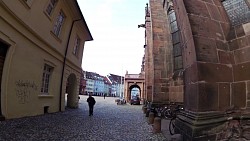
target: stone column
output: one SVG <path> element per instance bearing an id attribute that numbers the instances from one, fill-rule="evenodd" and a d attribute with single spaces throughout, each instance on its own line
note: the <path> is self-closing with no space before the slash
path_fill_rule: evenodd
<path id="1" fill-rule="evenodd" d="M 145 11 L 145 43 L 146 41 L 145 50 L 145 83 L 146 101 L 152 102 L 152 94 L 153 80 L 152 76 L 153 76 L 152 64 L 153 60 L 152 55 L 152 47 L 153 49 L 151 38 L 151 33 L 152 35 L 151 28 L 151 22 L 150 9 L 147 4 Z"/>
<path id="2" fill-rule="evenodd" d="M 149 67 L 150 71 L 148 71 L 148 74 L 152 83 L 152 101 L 153 103 L 157 103 L 161 102 L 168 101 L 169 97 L 168 98 L 167 75 L 167 56 L 169 45 L 168 47 L 169 37 L 167 36 L 168 28 L 166 22 L 167 18 L 163 8 L 162 5 L 161 0 L 150 0 L 150 25 L 151 29 L 150 30 L 151 32 L 149 38 L 148 36 L 149 48 L 149 57 L 151 61 L 151 65 Z"/>
<path id="3" fill-rule="evenodd" d="M 174 10 L 176 11 L 178 24 L 181 31 L 181 35 L 183 52 L 184 76 L 184 99 L 185 111 L 177 118 L 176 127 L 183 135 L 185 140 L 217 140 L 221 131 L 222 133 L 223 123 L 227 123 L 227 115 L 224 114 L 228 110 L 237 109 L 236 112 L 241 111 L 240 114 L 247 118 L 250 117 L 246 108 L 248 100 L 247 98 L 250 75 L 250 58 L 245 56 L 250 54 L 249 48 L 250 43 L 244 41 L 250 38 L 248 37 L 241 26 L 232 27 L 229 20 L 226 12 L 220 0 L 208 0 L 204 1 L 200 0 L 173 0 L 174 4 Z"/>
<path id="4" fill-rule="evenodd" d="M 161 131 L 161 118 L 159 117 L 155 117 L 154 119 L 153 132 L 156 133 L 160 133 Z"/>
<path id="5" fill-rule="evenodd" d="M 149 117 L 148 118 L 149 124 L 153 124 L 154 122 L 154 113 L 153 112 L 149 112 Z"/>

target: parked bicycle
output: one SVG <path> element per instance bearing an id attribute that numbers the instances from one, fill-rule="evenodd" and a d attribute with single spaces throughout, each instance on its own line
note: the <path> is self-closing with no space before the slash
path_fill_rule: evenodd
<path id="1" fill-rule="evenodd" d="M 171 115 L 172 117 L 169 124 L 169 131 L 171 135 L 174 135 L 175 133 L 175 124 L 176 118 L 178 113 L 180 113 L 180 111 L 184 109 L 181 105 L 179 105 L 175 106 L 175 108 L 171 111 Z"/>
<path id="2" fill-rule="evenodd" d="M 166 118 L 168 118 L 170 115 L 169 110 L 170 112 L 170 110 L 167 105 L 155 105 L 151 107 L 150 110 L 152 112 L 153 112 L 155 117 Z"/>
<path id="3" fill-rule="evenodd" d="M 155 117 L 159 117 L 167 119 L 171 119 L 173 116 L 173 112 L 176 106 L 176 104 L 174 103 L 170 103 L 172 104 L 163 104 L 155 105 L 150 108 L 150 111 L 154 113 Z"/>

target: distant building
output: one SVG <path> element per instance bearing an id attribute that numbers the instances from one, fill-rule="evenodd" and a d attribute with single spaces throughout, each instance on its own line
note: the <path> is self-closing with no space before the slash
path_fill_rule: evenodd
<path id="1" fill-rule="evenodd" d="M 117 75 L 113 74 L 110 74 L 107 76 L 111 82 L 112 86 L 111 93 L 112 96 L 119 97 L 124 97 L 124 77 L 122 76 Z"/>
<path id="2" fill-rule="evenodd" d="M 0 107 L 0 119 L 7 119 L 39 115 L 46 113 L 51 113 L 65 110 L 65 98 L 66 88 L 68 93 L 67 98 L 67 106 L 74 108 L 78 107 L 79 81 L 81 77 L 81 68 L 83 52 L 85 42 L 93 40 L 92 36 L 90 32 L 76 0 L 1 0 L 0 5 L 1 16 L 0 29 L 0 74 L 1 80 Z"/>
<path id="3" fill-rule="evenodd" d="M 83 95 L 86 87 L 86 82 L 85 73 L 86 72 L 82 71 L 80 81 L 79 90 L 79 94 Z"/>
<path id="4" fill-rule="evenodd" d="M 107 97 L 108 96 L 123 97 L 124 90 L 123 85 L 124 87 L 123 81 L 124 77 L 112 74 L 111 74 L 107 76 L 103 76 L 99 74 L 98 73 L 85 71 L 86 77 L 86 86 L 84 94 L 90 94 L 98 96 L 103 96 L 105 93 Z M 121 79 L 123 80 L 120 80 Z"/>
<path id="5" fill-rule="evenodd" d="M 102 96 L 104 93 L 104 81 L 103 76 L 100 75 L 96 73 L 94 73 L 94 81 L 95 79 L 94 86 L 94 95 Z"/>
<path id="6" fill-rule="evenodd" d="M 131 97 L 136 97 L 134 96 L 139 97 L 140 96 L 140 94 L 139 96 L 140 92 L 138 88 L 133 88 L 131 91 Z"/>
<path id="7" fill-rule="evenodd" d="M 105 76 L 103 77 L 104 81 L 104 94 L 106 94 L 106 96 L 111 96 L 112 84 L 110 80 Z"/>
<path id="8" fill-rule="evenodd" d="M 94 94 L 94 87 L 95 81 L 94 76 L 92 72 L 86 72 L 88 71 L 85 72 L 86 78 L 86 88 L 84 94 L 88 94 L 86 95 L 90 94 Z"/>
<path id="9" fill-rule="evenodd" d="M 106 94 L 106 96 L 110 96 L 111 94 L 111 83 L 106 76 L 103 76 L 99 74 L 94 72 L 89 72 L 87 71 L 85 72 L 86 76 L 86 88 L 84 94 L 90 94 L 98 96 L 104 96 L 102 95 Z"/>

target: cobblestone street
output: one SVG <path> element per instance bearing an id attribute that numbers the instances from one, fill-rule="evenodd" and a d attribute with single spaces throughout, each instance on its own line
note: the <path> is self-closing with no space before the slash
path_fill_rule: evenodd
<path id="1" fill-rule="evenodd" d="M 106 98 L 94 96 L 97 102 L 94 109 L 94 115 L 91 117 L 88 116 L 88 108 L 86 100 L 88 96 L 82 96 L 81 94 L 78 109 L 68 109 L 64 112 L 43 115 L 41 116 L 29 117 L 4 121 L 0 121 L 0 140 L 8 140 L 6 141 L 15 140 L 21 141 L 50 140 L 56 140 L 60 141 L 64 140 L 66 141 L 71 140 L 98 141 L 168 141 L 161 133 L 156 134 L 152 133 L 152 126 L 148 124 L 145 116 L 142 112 L 141 105 L 132 105 L 128 104 L 124 105 L 116 105 L 115 98 L 111 97 L 106 97 Z"/>

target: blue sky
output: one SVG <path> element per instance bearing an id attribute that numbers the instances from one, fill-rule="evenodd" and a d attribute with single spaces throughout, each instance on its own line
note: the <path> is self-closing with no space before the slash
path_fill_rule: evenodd
<path id="1" fill-rule="evenodd" d="M 92 35 L 94 39 L 93 41 L 86 42 L 83 54 L 82 66 L 83 70 L 94 72 L 98 73 L 102 75 L 106 75 L 110 73 L 120 75 L 124 75 L 127 69 L 129 74 L 136 74 L 140 73 L 141 67 L 142 58 L 144 54 L 144 50 L 143 46 L 145 43 L 144 34 L 145 30 L 142 28 L 138 28 L 138 24 L 143 24 L 145 21 L 145 7 L 149 0 L 78 0 L 79 5 Z"/>

